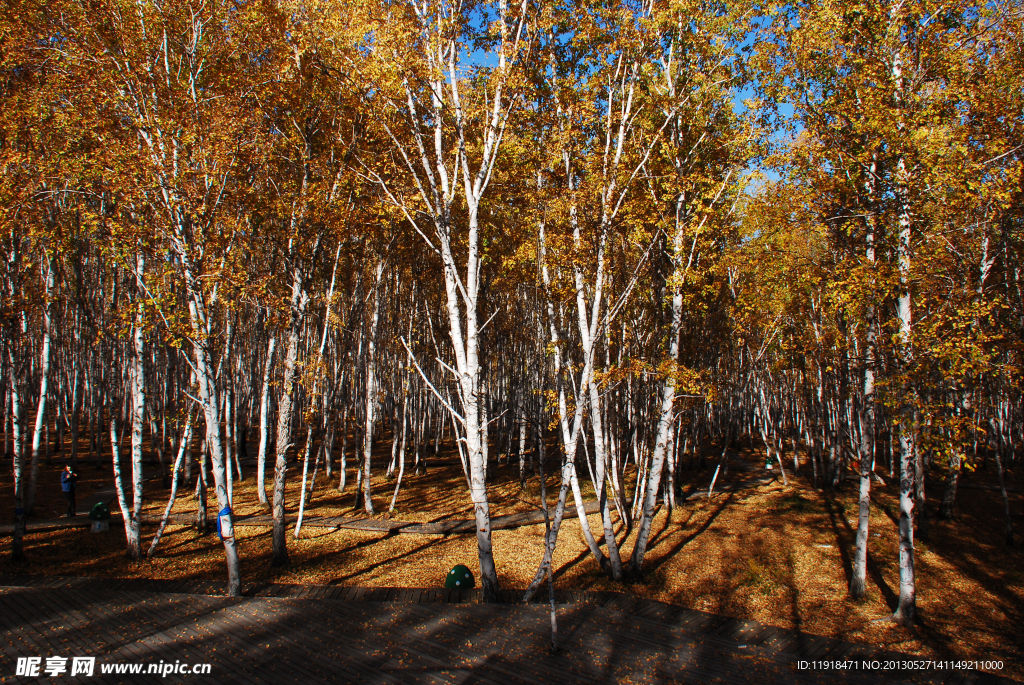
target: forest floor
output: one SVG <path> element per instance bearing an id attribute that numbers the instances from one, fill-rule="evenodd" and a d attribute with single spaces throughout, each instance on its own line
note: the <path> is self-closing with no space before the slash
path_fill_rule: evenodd
<path id="1" fill-rule="evenodd" d="M 851 481 L 837 492 L 812 488 L 806 463 L 796 477 L 788 460 L 789 486 L 777 481 L 684 500 L 670 515 L 664 507 L 656 514 L 643 579 L 616 583 L 606 577 L 588 553 L 578 520 L 565 521 L 554 560 L 556 587 L 623 592 L 701 610 L 929 657 L 1003 661 L 1002 675 L 1024 680 L 1024 550 L 1005 546 L 1003 505 L 998 491 L 961 488 L 953 521 L 931 518 L 928 539 L 916 541 L 917 603 L 921 625 L 912 633 L 884 619 L 893 612 L 898 594 L 897 484 L 873 485 L 868 599 L 858 602 L 847 597 L 857 523 L 857 485 Z M 272 568 L 270 528 L 240 522 L 237 530 L 244 582 L 335 584 L 375 587 L 437 587 L 455 563 L 477 568 L 475 535 L 411 535 L 307 526 L 297 541 L 288 529 L 289 565 Z M 29 561 L 14 565 L 5 554 L 0 561 L 0 576 L 36 575 L 223 580 L 223 548 L 215 534 L 198 535 L 192 525 L 169 525 L 154 558 L 135 564 L 124 557 L 125 542 L 116 521 L 108 534 L 93 534 L 82 528 L 30 532 L 24 544 Z M 473 517 L 465 480 L 459 461 L 443 452 L 424 475 L 414 475 L 408 466 L 393 518 L 420 522 Z M 525 588 L 533 578 L 542 553 L 544 525 L 493 532 L 494 557 L 502 587 Z M 535 476 L 520 490 L 517 464 L 494 466 L 489 485 L 492 516 L 538 509 L 540 480 Z M 356 509 L 352 469 L 345 494 L 337 492 L 337 470 L 330 484 L 321 475 L 306 516 L 365 516 Z M 56 462 L 40 468 L 37 519 L 56 518 L 64 509 Z M 235 514 L 242 516 L 264 512 L 256 497 L 253 469 L 243 466 L 246 478 L 235 485 Z M 742 442 L 727 480 L 763 474 L 763 453 Z M 78 501 L 111 484 L 109 463 L 100 468 L 82 463 Z M 145 516 L 160 517 L 169 494 L 158 478 L 146 482 Z M 289 525 L 297 514 L 301 462 L 290 465 L 286 498 Z M 713 469 L 683 471 L 682 493 L 706 490 Z M 372 480 L 376 510 L 386 512 L 395 483 L 382 475 Z M 197 502 L 190 489 L 180 491 L 174 513 L 195 514 Z M 1009 473 L 1012 511 L 1022 512 L 1021 474 Z M 964 477 L 964 484 L 989 485 L 995 482 L 994 466 Z M 0 487 L 0 508 L 14 506 L 9 479 Z M 552 458 L 547 490 L 550 503 L 558 496 Z M 381 444 L 378 465 L 391 456 L 388 443 Z M 156 527 L 143 527 L 146 548 Z M 631 552 L 634 535 L 623 544 L 623 558 Z M 592 530 L 601 530 L 599 516 L 589 516 Z M 215 515 L 216 499 L 209 494 L 209 515 Z"/>

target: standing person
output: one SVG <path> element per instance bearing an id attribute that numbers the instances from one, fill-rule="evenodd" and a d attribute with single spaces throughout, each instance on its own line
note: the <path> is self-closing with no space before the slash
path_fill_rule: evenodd
<path id="1" fill-rule="evenodd" d="M 70 465 L 66 465 L 64 470 L 61 474 L 61 484 L 64 497 L 68 504 L 67 513 L 67 517 L 72 517 L 76 515 L 76 511 L 75 494 L 76 488 L 75 484 L 78 478 L 77 474 L 73 472 Z"/>

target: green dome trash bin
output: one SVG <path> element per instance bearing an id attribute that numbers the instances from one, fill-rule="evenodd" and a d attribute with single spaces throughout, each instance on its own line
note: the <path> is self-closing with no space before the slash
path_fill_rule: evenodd
<path id="1" fill-rule="evenodd" d="M 111 514 L 108 508 L 104 502 L 97 502 L 92 508 L 88 514 L 88 518 L 91 522 L 91 532 L 98 533 L 109 530 Z"/>
<path id="2" fill-rule="evenodd" d="M 444 586 L 446 589 L 453 590 L 473 589 L 475 586 L 475 579 L 467 566 L 460 564 L 452 568 L 445 578 Z"/>

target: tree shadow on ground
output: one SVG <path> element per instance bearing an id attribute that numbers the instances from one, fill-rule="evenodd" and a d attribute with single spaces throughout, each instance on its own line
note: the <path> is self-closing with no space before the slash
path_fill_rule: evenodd
<path id="1" fill-rule="evenodd" d="M 844 570 L 848 588 L 852 581 L 853 569 L 849 550 L 856 546 L 856 530 L 849 523 L 846 517 L 846 507 L 836 496 L 835 492 L 826 492 L 823 498 L 830 518 L 830 522 L 842 557 Z M 890 610 L 895 611 L 898 605 L 898 596 L 885 580 L 879 567 L 872 557 L 869 538 L 869 547 L 866 566 L 868 572 Z"/>
<path id="2" fill-rule="evenodd" d="M 384 541 L 398 534 L 391 532 L 382 537 L 358 542 L 343 549 L 327 554 L 322 554 L 305 561 L 309 565 L 329 564 L 333 561 L 342 559 L 346 555 L 356 550 L 362 549 Z M 396 562 L 401 559 L 406 558 L 444 543 L 444 537 L 431 540 L 411 549 L 394 555 L 378 562 L 374 565 L 384 565 Z M 326 584 L 330 585 L 338 585 L 365 572 L 367 569 L 358 569 L 350 573 L 336 577 Z"/>
<path id="3" fill-rule="evenodd" d="M 719 499 L 719 504 L 712 514 L 699 526 L 693 531 L 685 536 L 671 548 L 664 552 L 659 551 L 658 557 L 647 562 L 647 570 L 652 571 L 659 569 L 663 563 L 669 560 L 676 554 L 682 550 L 685 546 L 707 531 L 719 516 L 733 500 L 734 493 L 730 492 L 724 499 Z M 653 543 L 650 547 L 654 547 Z"/>

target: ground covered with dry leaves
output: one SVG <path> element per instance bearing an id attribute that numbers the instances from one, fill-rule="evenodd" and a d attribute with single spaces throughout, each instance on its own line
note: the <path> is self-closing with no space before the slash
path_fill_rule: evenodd
<path id="1" fill-rule="evenodd" d="M 896 485 L 874 486 L 869 565 L 869 597 L 860 603 L 847 598 L 856 528 L 856 485 L 852 481 L 838 492 L 813 489 L 805 476 L 790 476 L 788 487 L 777 481 L 721 494 L 691 497 L 669 514 L 663 507 L 656 516 L 643 579 L 617 583 L 606 578 L 587 552 L 577 520 L 565 521 L 554 561 L 557 587 L 625 592 L 699 609 L 937 658 L 1002 659 L 1006 676 L 1024 678 L 1024 552 L 1004 544 L 1002 502 L 998 491 L 963 488 L 959 493 L 954 521 L 931 520 L 929 539 L 916 542 L 917 592 L 920 627 L 912 633 L 885 620 L 895 607 L 898 586 Z M 304 527 L 299 540 L 288 534 L 290 564 L 282 569 L 270 566 L 270 528 L 243 524 L 237 529 L 244 582 L 327 583 L 367 586 L 438 587 L 455 563 L 477 567 L 474 535 L 431 536 Z M 0 576 L 51 574 L 83 576 L 223 580 L 223 549 L 215 534 L 199 535 L 191 525 L 169 525 L 154 558 L 135 564 L 124 557 L 124 535 L 114 528 L 104 535 L 77 529 L 32 533 L 25 539 L 28 562 L 14 565 L 5 556 L 0 563 Z M 462 466 L 450 456 L 433 462 L 425 476 L 407 470 L 393 516 L 410 522 L 472 517 Z M 524 588 L 533 578 L 542 553 L 544 525 L 493 532 L 494 556 L 502 586 Z M 492 466 L 490 493 L 493 516 L 534 509 L 539 505 L 539 479 L 535 476 L 521 490 L 515 465 Z M 306 516 L 357 515 L 351 469 L 346 493 L 337 492 L 337 471 L 330 483 L 320 475 Z M 41 471 L 37 519 L 63 511 L 57 466 Z M 234 490 L 237 515 L 261 513 L 251 467 Z M 109 469 L 82 464 L 79 500 L 111 483 Z M 146 482 L 146 515 L 162 515 L 168 493 L 158 478 Z M 373 480 L 376 510 L 387 512 L 395 482 L 380 475 Z M 301 471 L 293 464 L 287 495 L 289 523 L 295 520 Z M 707 486 L 711 471 L 685 471 L 684 494 Z M 194 513 L 198 504 L 190 488 L 180 493 L 175 513 Z M 967 476 L 964 482 L 981 485 L 995 483 L 994 467 Z M 12 505 L 11 481 L 4 479 L 0 507 Z M 1010 505 L 1015 513 L 1024 509 L 1024 498 L 1014 491 Z M 736 456 L 756 465 L 759 455 L 745 450 Z M 558 494 L 554 476 L 548 482 L 549 502 Z M 1010 473 L 1008 485 L 1019 491 L 1022 478 Z M 156 527 L 143 529 L 146 547 Z M 622 552 L 626 558 L 633 547 L 630 535 Z M 390 456 L 389 447 L 381 445 L 380 461 Z M 591 516 L 591 528 L 600 530 L 599 516 Z M 208 511 L 215 512 L 217 503 L 211 492 Z"/>

